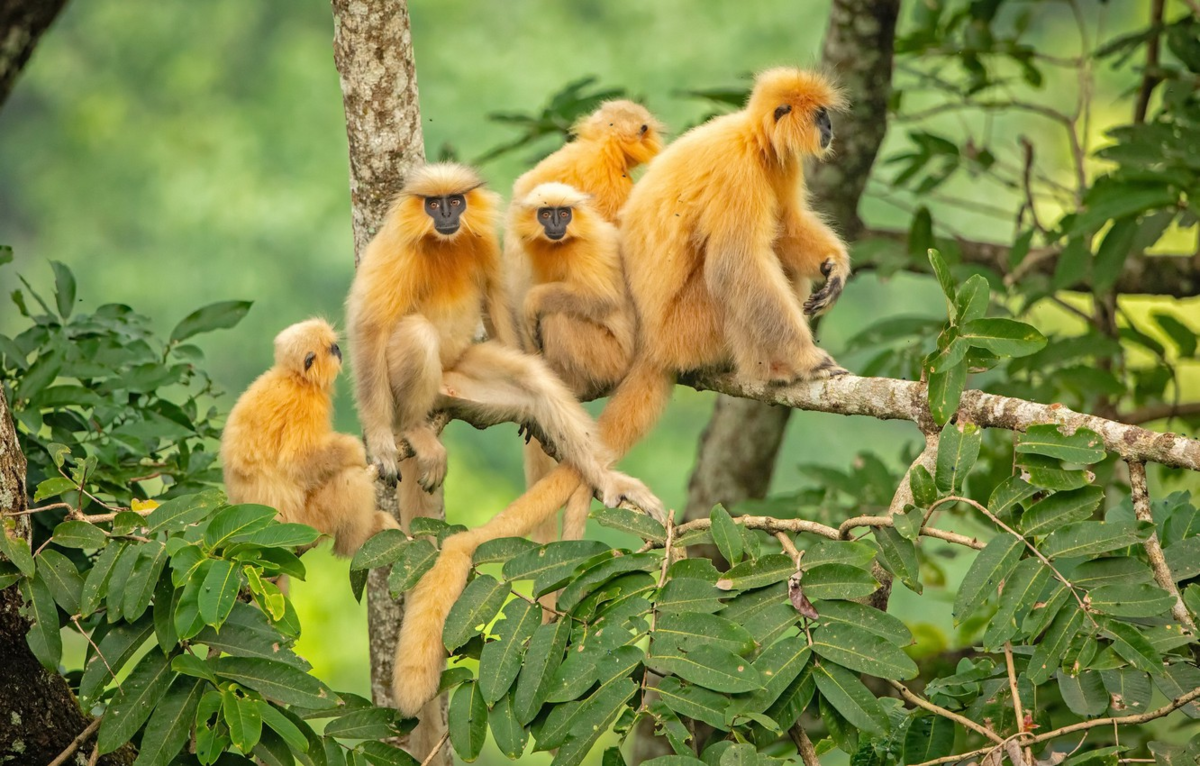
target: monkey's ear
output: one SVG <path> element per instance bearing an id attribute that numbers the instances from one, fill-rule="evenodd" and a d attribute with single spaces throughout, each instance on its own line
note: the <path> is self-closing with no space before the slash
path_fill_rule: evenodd
<path id="1" fill-rule="evenodd" d="M 306 372 L 309 370 L 315 361 L 316 355 L 312 352 L 308 352 L 305 357 L 304 368 Z"/>

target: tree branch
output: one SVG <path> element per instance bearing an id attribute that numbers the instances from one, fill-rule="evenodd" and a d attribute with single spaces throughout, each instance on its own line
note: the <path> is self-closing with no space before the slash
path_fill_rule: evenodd
<path id="1" fill-rule="evenodd" d="M 898 691 L 902 698 L 911 703 L 935 714 L 944 717 L 977 733 L 997 744 L 1001 744 L 1003 740 L 999 735 L 970 719 L 948 710 L 918 696 L 902 684 L 893 680 L 889 680 L 889 684 Z"/>
<path id="2" fill-rule="evenodd" d="M 38 42 L 66 4 L 66 0 L 0 0 L 0 55 L 0 106 L 4 103 L 10 94 L 18 76 L 29 60 Z"/>
<path id="3" fill-rule="evenodd" d="M 47 766 L 63 766 L 67 761 L 96 731 L 100 726 L 103 716 L 98 716 L 92 720 L 84 730 L 52 761 Z"/>
<path id="4" fill-rule="evenodd" d="M 1184 603 L 1165 559 L 1164 552 L 1155 530 L 1146 541 L 1144 545 L 1156 582 L 1174 598 L 1175 602 L 1172 608 L 1172 615 L 1195 637 L 1197 628 Z M 1141 521 L 1153 522 L 1150 500 L 1144 463 L 1129 460 L 1128 465 L 1130 477 L 1132 500 L 1136 518 Z"/>

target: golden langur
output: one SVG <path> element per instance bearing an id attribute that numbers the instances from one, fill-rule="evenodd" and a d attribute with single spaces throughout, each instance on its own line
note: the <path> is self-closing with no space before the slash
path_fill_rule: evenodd
<path id="1" fill-rule="evenodd" d="M 518 307 L 519 330 L 525 348 L 541 355 L 550 367 L 580 399 L 593 399 L 607 393 L 626 373 L 634 349 L 635 324 L 621 268 L 616 227 L 604 220 L 593 206 L 589 196 L 563 183 L 544 183 L 513 203 L 508 238 L 521 252 L 530 280 L 522 305 Z M 580 539 L 583 535 L 592 494 L 584 487 L 571 498 L 563 524 L 563 539 Z M 555 466 L 534 440 L 526 448 L 526 476 L 529 487 Z M 543 529 L 538 536 L 545 540 L 553 539 L 553 529 Z"/>
<path id="2" fill-rule="evenodd" d="M 275 364 L 242 394 L 230 413 L 222 435 L 220 452 L 228 497 L 231 503 L 256 503 L 276 508 L 282 521 L 303 523 L 335 538 L 334 552 L 349 557 L 376 531 L 398 526 L 389 514 L 377 510 L 372 471 L 368 467 L 360 439 L 331 430 L 333 384 L 341 368 L 341 354 L 333 328 L 324 320 L 312 319 L 287 328 L 275 338 Z"/>
<path id="3" fill-rule="evenodd" d="M 829 113 L 845 104 L 838 90 L 819 74 L 781 67 L 759 74 L 745 109 L 710 121 L 678 139 L 651 164 L 621 212 L 621 254 L 638 320 L 638 342 L 631 368 L 599 418 L 600 437 L 619 459 L 657 422 L 670 397 L 678 372 L 733 365 L 742 378 L 781 383 L 841 375 L 846 372 L 814 344 L 805 315 L 826 311 L 838 297 L 850 272 L 844 243 L 807 207 L 801 165 L 806 156 L 825 156 L 833 137 Z M 527 535 L 566 502 L 579 485 L 578 472 L 564 463 L 484 525 L 445 539 L 438 561 L 410 594 L 399 646 L 413 664 L 431 663 L 420 683 L 396 691 L 401 711 L 413 712 L 435 694 L 442 661 L 440 642 L 445 615 L 464 587 L 476 546 L 492 538 Z M 825 276 L 823 288 L 809 295 L 811 280 Z"/>

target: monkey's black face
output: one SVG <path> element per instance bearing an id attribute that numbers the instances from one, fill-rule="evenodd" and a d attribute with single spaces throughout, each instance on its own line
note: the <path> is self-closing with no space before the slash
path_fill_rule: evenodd
<path id="1" fill-rule="evenodd" d="M 424 197 L 424 208 L 426 213 L 433 221 L 435 229 L 439 234 L 448 235 L 456 234 L 460 227 L 460 218 L 467 206 L 465 196 L 461 193 L 437 197 Z"/>
<path id="2" fill-rule="evenodd" d="M 571 207 L 542 207 L 537 210 L 537 219 L 544 229 L 547 238 L 553 241 L 561 240 L 566 235 L 567 229 L 573 217 L 573 211 Z"/>
<path id="3" fill-rule="evenodd" d="M 832 123 L 827 110 L 823 107 L 818 109 L 814 116 L 814 121 L 820 132 L 820 140 L 822 150 L 828 148 L 833 138 L 833 132 Z"/>
<path id="4" fill-rule="evenodd" d="M 330 347 L 329 351 L 333 356 L 337 358 L 340 363 L 342 360 L 342 353 L 340 347 L 337 343 L 333 343 Z"/>

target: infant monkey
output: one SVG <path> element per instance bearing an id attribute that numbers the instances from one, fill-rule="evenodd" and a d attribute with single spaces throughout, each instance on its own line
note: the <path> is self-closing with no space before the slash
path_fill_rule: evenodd
<path id="1" fill-rule="evenodd" d="M 368 469 L 363 446 L 357 438 L 332 431 L 332 392 L 343 359 L 334 329 L 322 319 L 311 319 L 288 327 L 275 338 L 275 364 L 243 393 L 231 411 L 222 436 L 220 454 L 230 503 L 256 503 L 276 508 L 281 521 L 306 524 L 334 537 L 334 553 L 346 557 L 352 556 L 368 538 L 381 529 L 399 526 L 389 514 L 377 510 L 372 469 Z"/>

